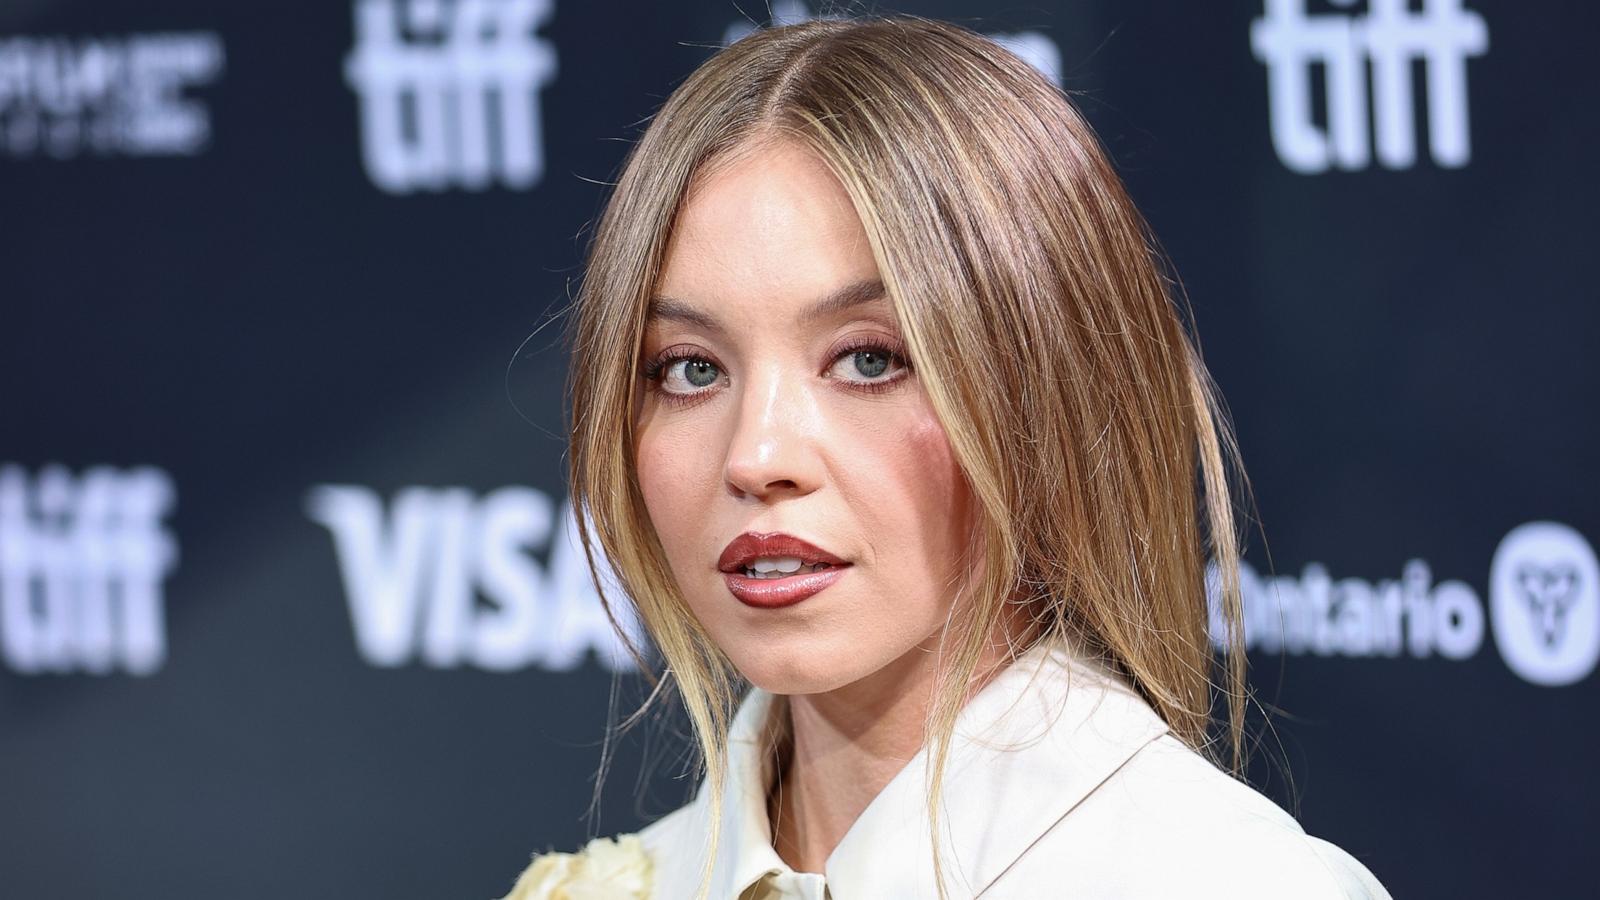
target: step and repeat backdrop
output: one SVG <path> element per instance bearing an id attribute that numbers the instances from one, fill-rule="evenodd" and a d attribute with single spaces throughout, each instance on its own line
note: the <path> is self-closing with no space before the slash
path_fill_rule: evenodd
<path id="1" fill-rule="evenodd" d="M 841 12 L 789 0 L 602 3 L 559 0 L 304 0 L 271 4 L 6 0 L 0 10 L 0 865 L 5 898 L 490 898 L 504 893 L 530 853 L 639 827 L 688 798 L 686 723 L 668 714 L 606 742 L 606 727 L 638 705 L 644 683 L 618 648 L 574 541 L 564 485 L 562 309 L 574 294 L 591 229 L 625 151 L 672 88 L 711 52 L 759 27 Z M 1223 4 L 1109 0 L 1002 5 L 968 1 L 864 7 L 951 19 L 995 37 L 1073 93 L 1160 236 L 1195 307 L 1203 348 L 1230 406 L 1259 503 L 1245 580 L 1253 678 L 1267 709 L 1250 777 L 1307 825 L 1360 858 L 1400 897 L 1590 897 L 1597 824 L 1600 603 L 1595 261 L 1600 88 L 1590 61 L 1600 18 L 1592 4 L 1429 0 L 1271 0 Z"/>

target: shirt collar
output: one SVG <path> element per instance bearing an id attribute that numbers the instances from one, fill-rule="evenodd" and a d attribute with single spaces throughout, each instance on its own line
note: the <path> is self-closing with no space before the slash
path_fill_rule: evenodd
<path id="1" fill-rule="evenodd" d="M 957 718 L 942 789 L 941 854 L 947 885 L 958 895 L 976 895 L 993 882 L 1033 843 L 1142 747 L 1168 731 L 1165 722 L 1127 683 L 1090 656 L 1078 642 L 1067 640 L 1034 645 L 970 699 Z M 833 897 L 933 896 L 932 844 L 924 794 L 930 761 L 925 747 L 873 799 L 826 861 L 824 876 Z M 772 847 L 765 792 L 772 775 L 769 734 L 772 710 L 782 708 L 781 698 L 755 687 L 742 702 L 730 726 L 727 781 L 710 897 L 730 900 L 769 873 L 792 871 Z M 694 803 L 708 808 L 710 791 L 702 787 Z"/>

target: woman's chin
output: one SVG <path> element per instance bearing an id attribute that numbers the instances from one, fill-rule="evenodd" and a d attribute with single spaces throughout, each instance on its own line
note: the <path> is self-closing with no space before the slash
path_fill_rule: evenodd
<path id="1" fill-rule="evenodd" d="M 891 669 L 897 670 L 891 677 L 898 679 L 906 677 L 906 664 L 915 665 L 920 656 L 909 655 L 920 644 L 915 632 L 900 634 L 891 622 L 849 623 L 837 627 L 783 635 L 746 631 L 718 643 L 746 681 L 772 694 L 811 695 L 828 693 L 859 684 Z M 874 634 L 874 640 L 862 640 L 862 634 Z"/>
<path id="2" fill-rule="evenodd" d="M 757 651 L 748 659 L 734 658 L 735 664 L 745 678 L 757 687 L 774 694 L 795 695 L 825 693 L 851 683 L 868 673 L 857 671 L 861 660 L 854 660 L 854 666 L 813 652 L 773 652 L 769 647 Z"/>

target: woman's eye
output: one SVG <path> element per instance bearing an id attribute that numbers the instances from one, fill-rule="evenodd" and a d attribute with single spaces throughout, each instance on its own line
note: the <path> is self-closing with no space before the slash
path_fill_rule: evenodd
<path id="1" fill-rule="evenodd" d="M 851 349 L 841 354 L 834 368 L 844 379 L 849 381 L 884 382 L 882 376 L 887 372 L 892 376 L 898 369 L 891 370 L 891 363 L 898 363 L 900 368 L 904 368 L 903 360 L 898 354 L 884 347 L 868 346 Z"/>
<path id="2" fill-rule="evenodd" d="M 669 381 L 676 375 L 692 390 L 704 389 L 715 383 L 718 373 L 717 367 L 709 361 L 697 358 L 688 358 L 672 361 L 666 365 L 666 377 Z M 681 375 L 676 374 L 681 370 Z"/>

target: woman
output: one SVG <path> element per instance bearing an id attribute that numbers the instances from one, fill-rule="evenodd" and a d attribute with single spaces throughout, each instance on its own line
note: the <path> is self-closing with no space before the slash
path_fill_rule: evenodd
<path id="1" fill-rule="evenodd" d="M 1149 234 L 1087 125 L 1057 89 L 1014 55 L 956 25 L 899 17 L 811 22 L 761 31 L 714 55 L 674 92 L 632 151 L 596 234 L 576 318 L 570 485 L 589 562 L 598 572 L 594 535 L 667 665 L 651 698 L 677 690 L 702 748 L 706 776 L 694 801 L 636 834 L 534 859 L 509 897 L 805 898 L 1118 896 L 1387 897 L 1369 871 L 1240 781 L 1244 678 L 1235 534 L 1224 456 L 1236 456 L 1208 376 L 1170 296 Z M 1208 552 L 1214 559 L 1226 633 L 1227 759 L 1209 736 L 1213 663 L 1205 582 Z"/>

